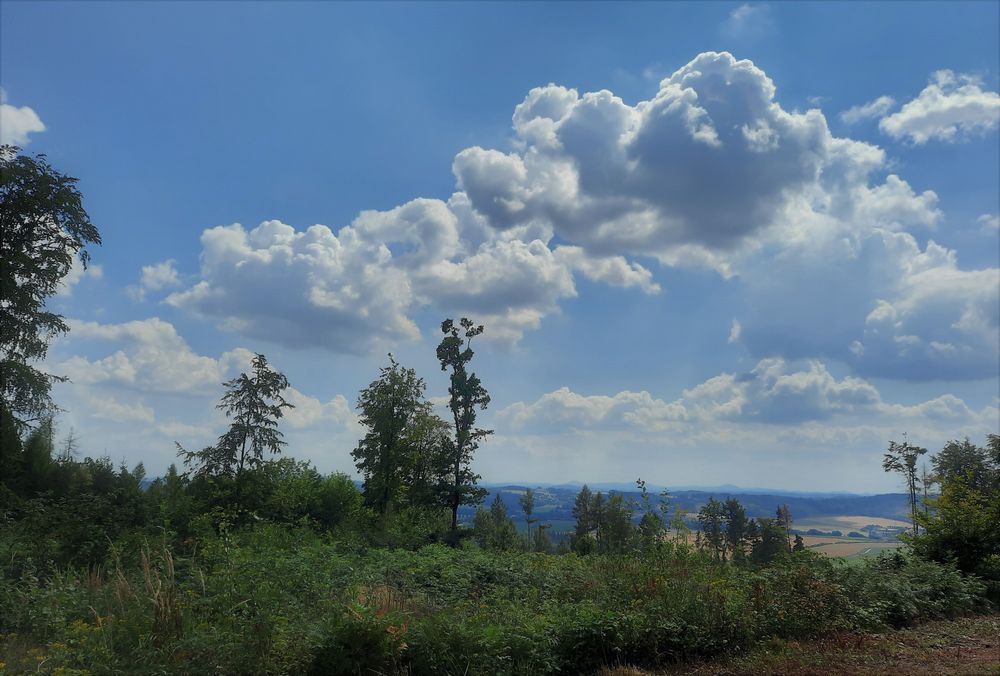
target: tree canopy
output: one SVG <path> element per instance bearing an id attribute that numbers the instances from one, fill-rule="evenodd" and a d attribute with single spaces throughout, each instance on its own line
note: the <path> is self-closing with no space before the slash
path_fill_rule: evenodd
<path id="1" fill-rule="evenodd" d="M 10 412 L 13 424 L 21 429 L 50 415 L 54 408 L 50 395 L 52 383 L 63 378 L 43 371 L 32 365 L 45 358 L 51 340 L 69 329 L 64 317 L 46 308 L 46 301 L 58 292 L 75 259 L 85 268 L 90 261 L 86 244 L 101 244 L 101 236 L 83 207 L 83 198 L 77 186 L 78 179 L 62 174 L 49 165 L 44 155 L 29 156 L 20 154 L 15 146 L 0 146 L 0 406 Z"/>

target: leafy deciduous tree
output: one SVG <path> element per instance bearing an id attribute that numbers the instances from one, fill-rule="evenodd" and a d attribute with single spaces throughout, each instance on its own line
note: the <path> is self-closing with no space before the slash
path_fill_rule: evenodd
<path id="1" fill-rule="evenodd" d="M 976 447 L 967 440 L 963 442 L 951 441 L 931 460 L 940 489 L 939 495 L 928 500 L 929 512 L 916 516 L 924 532 L 914 538 L 911 544 L 916 552 L 925 558 L 941 562 L 952 562 L 962 571 L 980 576 L 990 583 L 994 600 L 1000 600 L 1000 514 L 1000 435 L 988 435 L 986 448 Z"/>
<path id="2" fill-rule="evenodd" d="M 90 260 L 86 244 L 101 244 L 100 234 L 82 206 L 82 196 L 76 186 L 78 179 L 59 173 L 48 164 L 43 155 L 33 157 L 19 155 L 16 146 L 0 146 L 0 408 L 6 409 L 20 429 L 50 415 L 54 408 L 50 396 L 51 384 L 64 378 L 41 371 L 31 364 L 45 358 L 51 339 L 69 330 L 63 316 L 45 309 L 46 300 L 57 292 L 77 256 L 85 269 Z"/>
<path id="3" fill-rule="evenodd" d="M 431 404 L 424 399 L 425 383 L 413 369 L 403 367 L 389 354 L 389 366 L 381 368 L 379 377 L 359 394 L 357 407 L 361 413 L 360 421 L 369 431 L 352 452 L 355 463 L 364 478 L 365 502 L 383 516 L 404 498 L 419 505 L 428 505 L 436 501 L 436 491 L 444 479 L 447 425 L 433 414 Z"/>

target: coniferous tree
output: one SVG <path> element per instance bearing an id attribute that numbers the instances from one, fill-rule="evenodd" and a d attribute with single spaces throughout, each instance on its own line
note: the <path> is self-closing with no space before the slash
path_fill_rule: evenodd
<path id="1" fill-rule="evenodd" d="M 755 563 L 765 564 L 781 556 L 787 556 L 787 537 L 783 526 L 774 519 L 762 518 L 757 523 L 759 534 L 751 553 L 751 557 Z"/>
<path id="2" fill-rule="evenodd" d="M 596 526 L 594 522 L 592 511 L 593 495 L 586 483 L 577 494 L 572 511 L 576 522 L 573 535 L 573 549 L 583 555 L 592 551 L 595 543 L 592 534 Z"/>
<path id="3" fill-rule="evenodd" d="M 277 427 L 286 409 L 294 407 L 284 399 L 283 392 L 290 386 L 284 374 L 271 370 L 264 355 L 258 354 L 251 360 L 251 374 L 244 373 L 224 384 L 226 391 L 217 407 L 232 421 L 228 430 L 220 436 L 215 446 L 206 447 L 202 451 L 188 452 L 178 444 L 179 453 L 194 476 L 210 479 L 221 479 L 232 483 L 234 490 L 233 498 L 237 508 L 242 510 L 246 496 L 248 477 L 265 462 L 265 453 L 278 454 L 286 443 Z"/>
<path id="4" fill-rule="evenodd" d="M 667 515 L 669 507 L 669 495 L 667 491 L 663 491 L 655 509 L 652 504 L 652 500 L 645 482 L 640 478 L 636 483 L 640 493 L 640 502 L 643 513 L 639 525 L 639 538 L 642 547 L 647 550 L 656 547 L 662 540 L 667 530 Z"/>
<path id="5" fill-rule="evenodd" d="M 725 547 L 730 553 L 731 558 L 738 561 L 744 557 L 746 547 L 750 538 L 752 531 L 745 509 L 741 503 L 735 498 L 729 498 L 723 504 L 723 515 L 725 522 Z"/>
<path id="6" fill-rule="evenodd" d="M 474 535 L 481 547 L 501 551 L 506 551 L 518 548 L 519 538 L 516 527 L 513 522 L 508 516 L 506 506 L 500 494 L 498 493 L 489 509 L 478 508 L 474 520 Z"/>
<path id="7" fill-rule="evenodd" d="M 22 443 L 19 431 L 19 426 L 13 415 L 6 407 L 0 406 L 0 485 L 4 485 L 13 491 L 17 479 L 20 475 L 22 470 Z"/>
<path id="8" fill-rule="evenodd" d="M 550 553 L 552 549 L 552 543 L 547 531 L 550 526 L 547 524 L 540 524 L 535 530 L 531 540 L 532 544 L 532 549 L 537 552 L 544 553 Z"/>
<path id="9" fill-rule="evenodd" d="M 21 476 L 17 484 L 19 491 L 22 495 L 30 497 L 47 489 L 52 480 L 56 465 L 53 456 L 55 444 L 54 439 L 54 420 L 50 417 L 42 420 L 40 424 L 31 431 L 23 445 L 21 464 Z"/>
<path id="10" fill-rule="evenodd" d="M 602 553 L 622 553 L 629 550 L 633 543 L 635 528 L 632 521 L 635 509 L 635 505 L 627 501 L 621 493 L 611 493 L 602 508 L 594 511 L 599 514 L 598 521 L 598 550 Z"/>
<path id="11" fill-rule="evenodd" d="M 726 560 L 726 540 L 724 526 L 724 513 L 723 504 L 711 496 L 708 501 L 699 511 L 698 519 L 701 526 L 700 546 L 708 550 L 718 560 Z"/>

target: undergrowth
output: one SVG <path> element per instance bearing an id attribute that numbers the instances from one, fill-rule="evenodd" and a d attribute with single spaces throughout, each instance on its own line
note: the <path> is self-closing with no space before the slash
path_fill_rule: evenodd
<path id="1" fill-rule="evenodd" d="M 768 639 L 808 638 L 842 630 L 875 630 L 968 613 L 983 609 L 982 584 L 948 567 L 896 553 L 856 567 L 802 553 L 757 569 L 716 562 L 683 546 L 667 545 L 643 555 L 593 556 L 504 553 L 433 545 L 414 550 L 373 548 L 300 529 L 267 525 L 226 536 L 208 538 L 183 552 L 149 544 L 127 553 L 115 549 L 106 567 L 47 569 L 19 561 L 17 576 L 5 575 L 0 583 L 0 653 L 5 672 L 102 673 L 552 674 L 594 672 L 607 665 L 628 664 L 652 668 L 689 659 L 739 652 Z"/>

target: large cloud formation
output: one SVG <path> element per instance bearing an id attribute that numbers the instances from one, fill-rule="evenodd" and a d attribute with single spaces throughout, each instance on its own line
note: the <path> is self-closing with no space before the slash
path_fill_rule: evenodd
<path id="1" fill-rule="evenodd" d="M 835 420 L 877 421 L 884 425 L 912 425 L 916 422 L 929 420 L 952 435 L 966 433 L 979 434 L 990 431 L 998 413 L 994 406 L 976 412 L 955 396 L 947 394 L 912 406 L 885 402 L 876 388 L 866 380 L 850 376 L 838 380 L 821 361 L 789 362 L 779 357 L 760 360 L 753 369 L 744 373 L 723 373 L 684 391 L 681 397 L 673 401 L 659 399 L 646 392 L 623 391 L 613 395 L 581 395 L 565 387 L 545 394 L 532 403 L 517 402 L 498 412 L 498 419 L 516 430 L 563 432 L 567 427 L 581 429 L 629 429 L 682 438 L 708 428 L 733 423 L 755 423 L 779 429 Z"/>
<path id="2" fill-rule="evenodd" d="M 723 52 L 703 53 L 662 81 L 655 96 L 631 106 L 608 90 L 585 93 L 553 84 L 531 90 L 513 114 L 513 142 L 510 151 L 472 147 L 458 153 L 452 165 L 459 190 L 447 200 L 418 199 L 386 212 L 364 212 L 338 232 L 319 224 L 302 231 L 272 220 L 248 231 L 239 224 L 212 228 L 202 235 L 201 281 L 166 298 L 168 303 L 218 320 L 245 335 L 354 353 L 369 352 L 420 335 L 414 316 L 425 307 L 450 315 L 469 313 L 489 323 L 491 336 L 515 341 L 576 293 L 574 275 L 655 295 L 661 289 L 648 265 L 708 267 L 746 287 L 749 317 L 740 317 L 740 339 L 755 355 L 830 356 L 849 362 L 862 373 L 917 378 L 982 378 L 996 373 L 997 269 L 962 271 L 954 253 L 931 242 L 921 247 L 909 230 L 931 230 L 943 220 L 934 191 L 915 191 L 903 178 L 887 173 L 887 155 L 874 145 L 832 135 L 821 110 L 787 111 L 777 102 L 775 84 L 755 64 Z"/>

